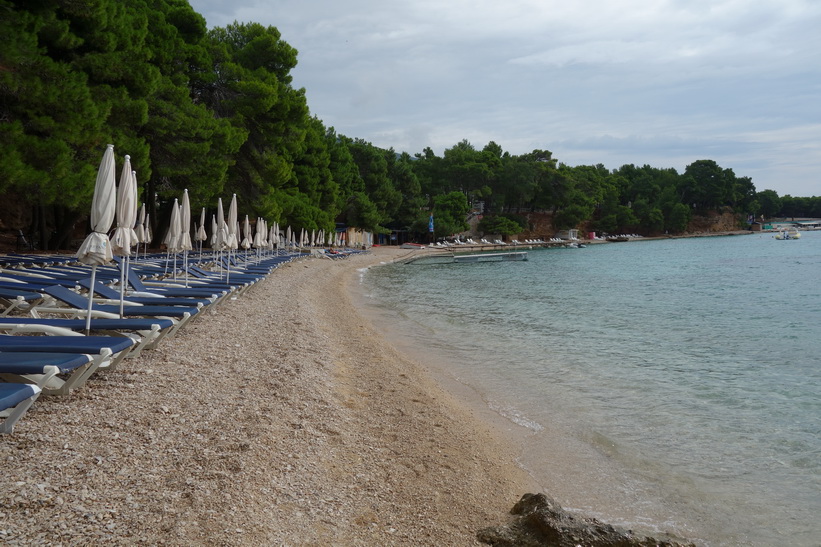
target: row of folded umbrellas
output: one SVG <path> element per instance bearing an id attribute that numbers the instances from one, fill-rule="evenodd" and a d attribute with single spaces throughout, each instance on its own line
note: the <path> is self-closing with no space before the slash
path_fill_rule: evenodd
<path id="1" fill-rule="evenodd" d="M 108 264 L 115 256 L 131 256 L 132 248 L 151 242 L 150 218 L 145 209 L 145 204 L 137 208 L 137 174 L 131 167 L 130 156 L 125 155 L 119 185 L 115 184 L 116 171 L 113 144 L 108 144 L 98 169 L 90 215 L 91 231 L 81 245 L 76 256 L 81 263 L 92 265 Z M 261 217 L 257 218 L 254 232 L 247 214 L 241 226 L 238 217 L 236 194 L 233 194 L 226 219 L 222 198 L 218 199 L 216 215 L 212 215 L 210 247 L 217 250 L 289 248 L 323 246 L 342 246 L 346 244 L 344 232 L 327 233 L 323 230 L 300 230 L 299 234 L 289 226 L 282 230 L 278 223 L 270 223 Z M 208 237 L 206 231 L 206 208 L 202 209 L 199 222 L 192 234 L 190 200 L 186 188 L 180 201 L 175 198 L 166 235 L 162 242 L 171 253 L 194 250 L 194 241 L 200 241 L 200 249 Z"/>

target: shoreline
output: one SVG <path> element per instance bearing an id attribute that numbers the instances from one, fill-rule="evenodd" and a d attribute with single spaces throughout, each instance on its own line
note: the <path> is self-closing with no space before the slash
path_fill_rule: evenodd
<path id="1" fill-rule="evenodd" d="M 479 544 L 475 534 L 482 528 L 503 524 L 511 507 L 532 484 L 515 462 L 516 452 L 488 425 L 432 380 L 424 369 L 388 345 L 359 314 L 350 299 L 348 284 L 356 279 L 356 271 L 405 253 L 388 249 L 340 260 L 310 259 L 285 265 L 236 300 L 227 302 L 156 349 L 124 362 L 116 371 L 95 375 L 86 386 L 67 397 L 41 398 L 11 435 L 0 437 L 0 457 L 6 466 L 0 488 L 0 539 L 4 544 L 59 543 L 101 543 L 123 545 L 188 545 L 329 544 L 362 545 Z"/>
<path id="2" fill-rule="evenodd" d="M 568 424 L 558 421 L 538 422 L 501 400 L 497 400 L 471 379 L 469 369 L 458 349 L 452 351 L 449 341 L 426 335 L 424 326 L 413 322 L 396 321 L 401 312 L 368 305 L 368 294 L 360 290 L 358 296 L 364 311 L 387 341 L 416 363 L 422 363 L 430 376 L 447 392 L 452 394 L 478 418 L 492 426 L 506 443 L 514 449 L 516 465 L 528 475 L 529 486 L 519 494 L 543 492 L 565 507 L 567 513 L 580 520 L 592 518 L 619 527 L 650 535 L 660 541 L 708 544 L 703 538 L 703 515 L 687 511 L 682 502 L 654 484 L 644 483 L 642 475 L 616 458 L 608 444 L 590 434 L 568 429 Z M 500 525 L 509 517 L 501 515 Z M 687 521 L 684 514 L 694 517 L 692 521 Z M 459 337 L 456 345 L 467 340 Z"/>
<path id="3" fill-rule="evenodd" d="M 95 375 L 85 387 L 65 398 L 40 399 L 12 435 L 0 437 L 0 455 L 6 467 L 0 490 L 0 538 L 4 544 L 104 542 L 115 545 L 244 545 L 277 544 L 407 545 L 436 544 L 480 545 L 478 531 L 507 524 L 511 508 L 525 493 L 545 491 L 520 459 L 531 431 L 490 407 L 470 385 L 444 373 L 442 368 L 394 342 L 358 299 L 363 296 L 356 286 L 365 269 L 399 259 L 413 252 L 389 247 L 340 260 L 306 259 L 287 264 L 242 296 L 193 323 L 172 340 L 109 373 Z"/>

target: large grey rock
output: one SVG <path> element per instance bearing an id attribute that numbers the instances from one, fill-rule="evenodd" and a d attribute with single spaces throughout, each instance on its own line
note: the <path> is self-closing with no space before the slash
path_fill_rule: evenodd
<path id="1" fill-rule="evenodd" d="M 657 538 L 642 535 L 610 525 L 602 523 L 595 519 L 578 517 L 567 512 L 554 500 L 543 494 L 524 494 L 510 512 L 515 516 L 509 524 L 486 528 L 478 532 L 477 537 L 479 541 L 497 547 L 623 547 L 693 547 L 692 543 L 682 542 L 669 537 Z"/>

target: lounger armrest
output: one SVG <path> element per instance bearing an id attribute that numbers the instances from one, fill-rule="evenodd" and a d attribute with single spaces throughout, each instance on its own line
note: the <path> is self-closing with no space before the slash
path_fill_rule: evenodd
<path id="1" fill-rule="evenodd" d="M 25 333 L 42 333 L 57 336 L 83 336 L 83 334 L 64 327 L 50 325 L 26 323 L 24 320 L 19 323 L 11 324 L 4 323 L 0 324 L 0 330 L 10 334 Z"/>
<path id="2" fill-rule="evenodd" d="M 52 315 L 68 316 L 71 318 L 85 318 L 88 313 L 87 309 L 40 306 L 36 306 L 30 312 L 33 318 L 43 318 Z M 120 319 L 119 314 L 97 310 L 91 310 L 91 318 Z"/>

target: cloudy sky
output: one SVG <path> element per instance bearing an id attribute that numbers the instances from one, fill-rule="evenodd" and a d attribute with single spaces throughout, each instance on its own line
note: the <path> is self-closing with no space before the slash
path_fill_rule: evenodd
<path id="1" fill-rule="evenodd" d="M 602 163 L 611 170 L 628 163 L 679 170 L 698 159 L 711 159 L 740 176 L 750 176 L 758 190 L 770 189 L 795 196 L 821 195 L 821 0 L 807 0 L 189 0 L 193 8 L 205 17 L 210 28 L 240 21 L 278 27 L 284 40 L 299 51 L 293 85 L 305 88 L 311 112 L 341 134 L 413 154 L 429 146 L 439 155 L 465 138 L 479 150 L 492 140 L 514 155 L 547 148 L 561 162 L 571 165 Z"/>

